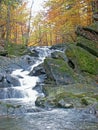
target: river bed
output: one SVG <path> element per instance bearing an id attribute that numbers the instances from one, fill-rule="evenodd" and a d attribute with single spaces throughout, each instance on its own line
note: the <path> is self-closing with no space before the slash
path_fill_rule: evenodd
<path id="1" fill-rule="evenodd" d="M 27 113 L 24 115 L 16 115 L 5 117 L 7 116 L 0 117 L 0 130 L 98 130 L 98 117 L 97 119 L 94 115 L 90 114 L 87 113 L 82 110 L 68 109 L 67 110 L 61 109 L 53 109 L 55 110 L 45 111 L 45 110 L 42 112 Z"/>

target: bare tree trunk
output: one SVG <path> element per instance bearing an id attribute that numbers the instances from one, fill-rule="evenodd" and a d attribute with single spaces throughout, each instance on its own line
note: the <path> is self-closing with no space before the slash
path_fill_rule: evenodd
<path id="1" fill-rule="evenodd" d="M 8 45 L 10 38 L 10 12 L 11 6 L 12 5 L 8 4 L 7 9 L 7 17 L 6 22 L 7 20 L 6 24 L 7 22 L 6 27 L 6 47 L 8 47 Z"/>
<path id="2" fill-rule="evenodd" d="M 18 34 L 17 28 L 17 24 L 16 22 L 15 31 L 15 43 L 17 43 L 18 39 L 17 40 Z"/>
<path id="3" fill-rule="evenodd" d="M 53 42 L 52 44 L 52 30 L 51 32 L 52 28 L 50 24 L 49 26 L 50 30 L 49 29 L 50 39 L 50 44 L 52 47 Z"/>
<path id="4" fill-rule="evenodd" d="M 32 9 L 34 2 L 33 0 L 32 1 L 30 9 L 30 14 L 28 24 L 27 34 L 26 39 L 26 46 L 28 46 L 28 44 L 30 36 L 30 27 L 32 15 Z"/>

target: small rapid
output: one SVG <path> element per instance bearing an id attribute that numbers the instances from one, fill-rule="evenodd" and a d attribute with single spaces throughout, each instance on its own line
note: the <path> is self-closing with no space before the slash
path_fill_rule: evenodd
<path id="1" fill-rule="evenodd" d="M 35 104 L 35 101 L 38 96 L 39 95 L 37 91 L 33 89 L 37 84 L 37 83 L 41 82 L 41 81 L 40 77 L 36 76 L 30 76 L 29 74 L 32 70 L 33 72 L 34 67 L 36 67 L 42 63 L 43 63 L 43 62 L 45 58 L 46 57 L 50 56 L 52 51 L 49 50 L 49 47 L 36 47 L 36 51 L 38 52 L 38 58 L 35 63 L 31 66 L 29 66 L 26 70 L 18 69 L 12 72 L 12 76 L 13 75 L 20 77 L 19 79 L 21 86 L 18 86 L 14 88 L 17 89 L 21 91 L 23 95 L 23 99 L 22 100 L 26 102 L 31 101 L 32 101 L 33 104 Z M 31 50 L 32 52 L 32 49 Z"/>
<path id="2" fill-rule="evenodd" d="M 42 82 L 40 77 L 36 76 L 30 76 L 29 73 L 36 67 L 42 63 L 43 63 L 43 62 L 46 56 L 47 57 L 51 55 L 51 53 L 55 50 L 50 50 L 49 47 L 35 47 L 37 48 L 32 47 L 34 48 L 29 48 L 31 52 L 34 51 L 36 51 L 37 55 L 38 55 L 37 58 L 33 57 L 36 59 L 34 63 L 31 65 L 30 65 L 24 69 L 23 68 L 19 69 L 14 69 L 16 70 L 12 71 L 11 76 L 16 77 L 18 78 L 20 85 L 8 87 L 2 88 L 2 99 L 0 99 L 0 103 L 1 105 L 0 110 L 1 108 L 0 114 L 3 115 L 1 114 L 5 115 L 9 113 L 10 114 L 22 113 L 22 114 L 28 111 L 29 108 L 29 110 L 36 109 L 35 102 L 36 98 L 40 95 L 40 96 L 44 96 L 43 93 L 38 93 L 34 88 L 38 83 L 40 84 Z M 13 109 L 15 107 L 16 109 L 18 105 L 19 106 L 20 104 L 20 108 L 16 110 L 16 113 L 11 112 L 14 111 L 9 109 L 9 108 Z M 27 58 L 30 58 L 28 55 Z"/>

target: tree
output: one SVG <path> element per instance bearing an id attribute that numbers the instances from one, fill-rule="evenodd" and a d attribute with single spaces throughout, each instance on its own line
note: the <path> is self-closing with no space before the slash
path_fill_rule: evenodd
<path id="1" fill-rule="evenodd" d="M 92 0 L 49 0 L 45 3 L 44 8 L 48 9 L 47 10 L 44 14 L 43 17 L 38 20 L 39 19 L 37 19 L 40 25 L 39 24 L 38 26 L 40 26 L 40 29 L 34 26 L 37 26 L 37 25 L 32 25 L 35 27 L 35 30 L 33 31 L 38 32 L 36 31 L 40 30 L 40 37 L 41 36 L 43 36 L 43 39 L 42 37 L 40 41 L 43 45 L 45 42 L 43 41 L 47 41 L 46 44 L 46 46 L 48 42 L 48 45 L 59 43 L 71 41 L 75 41 L 76 40 L 75 29 L 78 25 L 87 26 L 91 24 L 92 22 Z M 44 30 L 44 33 L 41 31 L 42 30 Z M 36 21 L 36 16 L 34 20 Z M 38 39 L 37 36 L 36 38 Z M 41 22 L 42 21 L 44 22 Z M 45 31 L 46 30 L 48 31 Z"/>
<path id="2" fill-rule="evenodd" d="M 6 41 L 6 47 L 8 47 L 8 43 L 22 43 L 23 41 L 23 34 L 27 32 L 27 22 L 29 14 L 26 8 L 27 2 L 23 2 L 19 0 L 5 0 L 1 2 L 0 7 L 0 17 L 1 15 L 0 22 L 0 35 L 1 33 L 0 41 L 3 40 L 1 41 Z"/>

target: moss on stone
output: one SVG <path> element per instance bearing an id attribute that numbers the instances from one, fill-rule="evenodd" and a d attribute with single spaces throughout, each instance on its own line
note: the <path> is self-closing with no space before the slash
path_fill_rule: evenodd
<path id="1" fill-rule="evenodd" d="M 56 81 L 57 84 L 67 84 L 77 82 L 78 78 L 78 76 L 74 73 L 73 69 L 69 67 L 69 66 L 64 60 L 60 59 L 58 59 L 46 58 L 44 62 L 44 65 L 46 73 L 48 77 L 49 78 L 55 81 Z"/>
<path id="2" fill-rule="evenodd" d="M 81 103 L 84 105 L 89 105 L 94 104 L 98 102 L 98 100 L 95 99 L 97 98 L 88 97 L 84 97 L 81 99 Z"/>
<path id="3" fill-rule="evenodd" d="M 92 54 L 98 57 L 98 44 L 94 41 L 89 40 L 83 37 L 78 37 L 77 40 L 77 46 L 79 46 L 88 51 Z"/>
<path id="4" fill-rule="evenodd" d="M 61 105 L 60 102 L 63 101 L 63 105 L 64 103 L 66 107 L 66 104 L 73 104 L 71 105 L 78 108 L 84 107 L 88 105 L 93 105 L 93 104 L 98 102 L 98 88 L 95 86 L 93 86 L 89 84 L 82 84 L 78 83 L 76 84 L 68 85 L 58 86 L 54 86 L 50 85 L 44 86 L 43 91 L 46 95 L 45 97 L 40 99 L 41 100 L 37 100 L 38 104 L 42 106 L 46 107 L 46 105 L 48 105 L 54 107 L 60 107 L 59 104 Z M 65 106 L 64 108 L 66 108 Z"/>
<path id="5" fill-rule="evenodd" d="M 9 43 L 7 48 L 6 49 L 8 53 L 8 56 L 11 56 L 9 57 L 14 56 L 20 56 L 25 54 L 26 52 L 27 47 L 25 45 L 21 44 Z"/>
<path id="6" fill-rule="evenodd" d="M 70 44 L 65 53 L 66 53 L 67 57 L 73 61 L 76 67 L 77 65 L 78 67 L 78 69 L 83 72 L 88 72 L 88 73 L 97 75 L 98 73 L 98 62 L 97 58 L 85 50 L 77 46 Z"/>
<path id="7" fill-rule="evenodd" d="M 98 32 L 98 22 L 94 22 L 91 26 L 87 27 L 89 28 L 97 32 Z"/>

